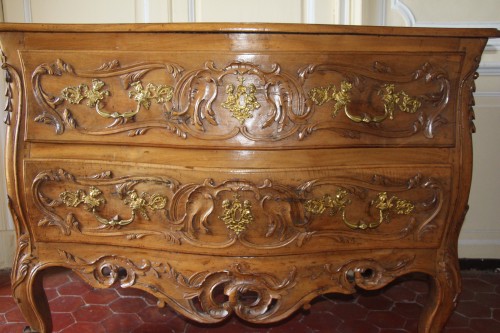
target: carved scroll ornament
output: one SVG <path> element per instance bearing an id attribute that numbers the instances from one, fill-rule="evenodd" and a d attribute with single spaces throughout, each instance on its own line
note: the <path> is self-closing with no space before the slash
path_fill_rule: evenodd
<path id="1" fill-rule="evenodd" d="M 90 177 L 76 177 L 63 170 L 54 170 L 40 173 L 36 178 L 32 188 L 36 206 L 43 215 L 38 226 L 56 225 L 66 236 L 75 233 L 102 237 L 122 235 L 132 240 L 150 236 L 159 236 L 174 244 L 186 243 L 194 246 L 225 248 L 238 243 L 250 248 L 263 249 L 279 248 L 294 243 L 301 246 L 312 237 L 326 237 L 338 242 L 356 243 L 374 236 L 362 232 L 370 228 L 380 230 L 377 235 L 378 240 L 392 240 L 425 233 L 432 227 L 433 219 L 442 206 L 442 187 L 433 179 L 423 179 L 419 174 L 406 182 L 392 183 L 385 180 L 385 184 L 369 183 L 346 183 L 343 179 L 327 178 L 312 180 L 296 187 L 274 183 L 267 179 L 259 185 L 249 181 L 226 181 L 219 184 L 208 178 L 204 183 L 181 184 L 173 178 L 151 177 L 135 177 L 113 178 L 110 172 Z M 44 193 L 49 188 L 66 188 L 55 199 Z M 336 189 L 336 196 L 326 194 L 318 199 L 315 193 L 327 192 Z M 414 193 L 421 193 L 418 201 L 411 201 L 399 197 L 412 198 Z M 129 212 L 126 218 L 120 217 L 116 212 Z M 393 226 L 385 232 L 383 225 Z M 326 210 L 330 210 L 329 216 L 322 216 Z M 395 217 L 399 215 L 408 215 L 403 219 Z M 356 222 L 351 215 L 358 216 Z M 359 216 L 364 209 L 365 215 Z"/>
<path id="2" fill-rule="evenodd" d="M 278 268 L 272 273 L 264 272 L 247 264 L 242 258 L 240 262 L 221 268 L 214 268 L 186 274 L 179 268 L 167 262 L 131 259 L 117 255 L 105 255 L 91 259 L 85 259 L 65 250 L 58 250 L 64 265 L 77 272 L 94 287 L 108 287 L 118 282 L 124 288 L 131 287 L 138 288 L 148 292 L 158 298 L 158 306 L 162 307 L 167 304 L 177 311 L 199 322 L 210 323 L 219 322 L 234 314 L 246 321 L 263 323 L 276 321 L 288 315 L 300 306 L 307 307 L 307 302 L 318 295 L 318 289 L 323 293 L 330 292 L 354 293 L 357 287 L 370 290 L 381 288 L 411 269 L 415 256 L 407 254 L 394 255 L 386 258 L 374 259 L 357 258 L 344 263 L 330 263 L 327 258 L 318 259 L 315 264 L 298 262 L 297 265 L 289 264 Z M 297 283 L 301 283 L 301 288 L 294 288 Z"/>
<path id="3" fill-rule="evenodd" d="M 301 140 L 318 130 L 345 131 L 344 125 L 338 121 L 342 109 L 349 121 L 368 125 L 372 123 L 386 123 L 396 117 L 397 112 L 416 115 L 403 127 L 380 126 L 375 129 L 359 124 L 349 129 L 352 138 L 363 134 L 392 137 L 407 137 L 423 130 L 425 137 L 432 138 L 438 126 L 447 122 L 442 113 L 448 102 L 450 83 L 445 72 L 426 63 L 412 73 L 404 74 L 395 73 L 387 66 L 376 63 L 373 70 L 326 64 L 313 64 L 297 70 L 295 75 L 283 71 L 278 64 L 272 65 L 270 71 L 254 63 L 234 62 L 222 68 L 209 61 L 200 69 L 185 70 L 177 64 L 143 63 L 122 67 L 117 60 L 103 65 L 97 70 L 76 71 L 72 66 L 58 59 L 53 65 L 43 64 L 34 71 L 33 80 L 34 93 L 43 111 L 34 120 L 55 125 L 57 134 L 62 134 L 66 126 L 89 135 L 107 135 L 124 132 L 132 136 L 144 134 L 151 128 L 163 128 L 185 139 L 190 136 L 205 140 L 225 140 L 241 135 L 250 141 L 271 141 L 284 140 L 296 135 L 296 139 Z M 99 122 L 102 126 L 87 128 L 81 125 L 71 105 L 77 105 L 84 101 L 102 117 L 111 119 L 113 123 Z M 49 93 L 44 90 L 42 78 L 46 75 L 67 75 L 87 80 L 79 85 L 62 87 L 59 93 Z M 106 112 L 106 105 L 112 105 L 119 92 L 115 85 L 108 84 L 117 80 L 128 90 L 129 98 L 135 102 L 134 110 Z M 311 86 L 322 74 L 334 78 L 340 76 L 340 81 L 330 83 L 326 86 Z M 168 84 L 148 81 L 148 73 L 163 70 Z M 160 106 L 156 111 L 137 119 L 141 109 L 149 110 L 153 101 Z M 321 109 L 328 104 L 333 104 L 331 118 L 326 120 Z M 368 102 L 361 108 L 357 107 L 361 100 Z M 413 89 L 419 93 L 412 96 Z"/>
<path id="4" fill-rule="evenodd" d="M 281 306 L 286 295 L 296 283 L 296 268 L 292 267 L 287 275 L 281 279 L 271 274 L 252 271 L 244 265 L 236 264 L 229 268 L 219 271 L 204 271 L 188 276 L 178 271 L 168 263 L 154 262 L 147 260 L 137 263 L 130 259 L 114 255 L 102 256 L 93 261 L 88 261 L 63 250 L 58 251 L 70 267 L 78 272 L 93 286 L 108 287 L 118 281 L 122 287 L 138 287 L 158 297 L 158 305 L 162 306 L 166 303 L 178 311 L 198 321 L 208 323 L 220 322 L 234 313 L 241 318 L 251 322 L 263 322 L 290 309 Z M 248 294 L 252 294 L 254 301 L 250 303 L 245 303 L 242 298 Z M 226 300 L 217 299 L 216 294 L 217 290 L 222 290 Z"/>

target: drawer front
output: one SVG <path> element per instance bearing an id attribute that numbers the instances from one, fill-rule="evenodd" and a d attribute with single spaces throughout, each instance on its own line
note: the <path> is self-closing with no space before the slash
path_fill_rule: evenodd
<path id="1" fill-rule="evenodd" d="M 451 91 L 457 91 L 462 55 L 449 53 L 422 54 L 416 53 L 321 53 L 307 52 L 238 53 L 184 52 L 175 49 L 170 52 L 90 52 L 46 50 L 21 51 L 28 103 L 26 140 L 42 142 L 74 142 L 166 146 L 272 149 L 278 145 L 284 148 L 359 146 L 434 146 L 449 147 L 455 144 L 456 98 Z"/>
<path id="2" fill-rule="evenodd" d="M 35 237 L 41 241 L 62 241 L 118 245 L 203 254 L 246 255 L 291 254 L 345 249 L 417 247 L 430 248 L 438 245 L 445 225 L 451 199 L 445 194 L 451 191 L 451 169 L 445 165 L 401 165 L 388 167 L 328 168 L 250 170 L 192 169 L 133 164 L 118 164 L 99 162 L 26 160 L 25 165 L 26 189 L 29 214 L 32 218 Z"/>

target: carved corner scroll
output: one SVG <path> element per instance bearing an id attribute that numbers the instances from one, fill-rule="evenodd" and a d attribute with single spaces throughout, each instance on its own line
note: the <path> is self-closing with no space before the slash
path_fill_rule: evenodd
<path id="1" fill-rule="evenodd" d="M 340 115 L 341 110 L 354 125 L 348 128 L 352 138 L 365 134 L 386 137 L 409 137 L 420 131 L 428 138 L 432 138 L 437 128 L 448 121 L 442 113 L 449 100 L 450 83 L 446 72 L 426 62 L 412 73 L 396 73 L 387 66 L 377 62 L 371 69 L 329 64 L 313 64 L 286 72 L 276 63 L 268 69 L 255 63 L 233 62 L 222 68 L 217 67 L 214 62 L 208 61 L 204 67 L 186 70 L 179 65 L 168 63 L 140 63 L 122 67 L 117 60 L 106 64 L 95 70 L 79 70 L 59 59 L 52 64 L 43 64 L 37 67 L 32 77 L 35 96 L 43 111 L 34 120 L 55 125 L 57 134 L 61 134 L 66 126 L 89 135 L 107 135 L 124 132 L 132 136 L 144 134 L 151 128 L 162 128 L 186 139 L 190 136 L 204 140 L 226 140 L 240 135 L 251 141 L 276 141 L 290 139 L 302 140 L 318 130 L 346 132 L 345 123 Z M 70 76 L 72 80 L 81 80 L 78 84 L 61 87 L 59 92 L 45 91 L 42 78 L 46 76 Z M 82 110 L 71 109 L 85 101 L 88 107 L 93 108 L 102 119 L 89 125 L 83 124 Z M 123 93 L 128 93 L 128 97 L 133 103 L 130 110 L 106 111 L 106 105 L 113 109 L 114 103 L 124 103 Z M 150 81 L 148 73 L 158 73 L 163 70 L 164 82 Z M 408 114 L 413 115 L 397 125 L 389 124 L 390 120 L 401 118 L 398 114 Z M 140 109 L 149 110 L 153 102 L 159 105 L 156 111 L 141 115 Z M 322 109 L 332 103 L 331 117 L 325 117 Z"/>
<path id="2" fill-rule="evenodd" d="M 123 236 L 131 240 L 150 236 L 161 237 L 173 244 L 185 243 L 195 247 L 226 248 L 238 243 L 246 247 L 258 249 L 268 249 L 284 247 L 294 243 L 300 247 L 313 237 L 328 238 L 341 243 L 355 243 L 374 237 L 370 230 L 377 230 L 377 240 L 391 240 L 413 237 L 419 240 L 425 239 L 424 235 L 433 228 L 433 217 L 438 214 L 443 203 L 443 189 L 439 182 L 417 175 L 404 182 L 393 182 L 378 176 L 371 182 L 355 181 L 349 182 L 342 178 L 330 177 L 315 179 L 296 186 L 275 183 L 267 179 L 259 184 L 244 180 L 229 180 L 218 183 L 208 178 L 204 182 L 182 184 L 175 179 L 168 177 L 133 177 L 113 178 L 110 171 L 89 177 L 78 177 L 59 169 L 39 173 L 33 182 L 32 193 L 37 208 L 43 214 L 38 226 L 57 226 L 64 235 L 79 234 L 103 237 Z"/>

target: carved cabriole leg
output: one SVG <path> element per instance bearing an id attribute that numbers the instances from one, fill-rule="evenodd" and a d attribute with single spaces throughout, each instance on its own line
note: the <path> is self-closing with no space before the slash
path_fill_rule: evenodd
<path id="1" fill-rule="evenodd" d="M 30 236 L 26 231 L 26 224 L 22 223 L 16 210 L 14 209 L 12 200 L 8 196 L 8 205 L 18 230 L 18 242 L 16 251 L 16 255 L 13 266 L 11 278 L 11 285 L 13 297 L 21 311 L 25 319 L 31 327 L 24 330 L 24 332 L 33 332 L 48 333 L 52 332 L 52 321 L 49 306 L 46 295 L 43 288 L 43 283 L 41 271 L 44 267 L 38 258 L 33 252 L 32 242 Z"/>
<path id="2" fill-rule="evenodd" d="M 458 233 L 462 225 L 469 207 L 466 206 L 454 229 L 450 230 L 451 236 L 443 242 L 442 248 L 438 249 L 436 253 L 436 263 L 434 271 L 427 272 L 430 276 L 430 281 L 428 297 L 427 301 L 420 317 L 418 333 L 441 333 L 454 310 L 457 304 L 459 295 L 461 291 L 461 276 L 458 258 Z"/>
<path id="3" fill-rule="evenodd" d="M 43 288 L 41 275 L 34 273 L 28 279 L 25 284 L 20 285 L 14 292 L 14 296 L 24 317 L 30 326 L 25 332 L 31 332 L 48 333 L 52 332 L 52 323 L 50 311 L 46 295 Z"/>
<path id="4" fill-rule="evenodd" d="M 461 227 L 469 206 L 466 206 L 459 221 L 457 223 L 458 227 L 451 231 L 451 237 L 444 241 L 442 248 L 436 251 L 436 264 L 433 272 L 427 272 L 430 276 L 429 294 L 424 308 L 420 317 L 418 328 L 418 333 L 441 333 L 457 305 L 458 297 L 462 289 L 462 279 L 458 262 L 458 231 Z"/>
<path id="5" fill-rule="evenodd" d="M 458 263 L 455 256 L 451 256 L 447 252 L 443 261 L 440 262 L 435 275 L 431 276 L 429 290 L 428 298 L 420 318 L 419 327 L 419 333 L 441 333 L 443 330 L 449 318 L 452 314 L 456 306 L 461 287 L 461 278 Z"/>
<path id="6" fill-rule="evenodd" d="M 12 288 L 13 296 L 19 307 L 25 319 L 31 328 L 24 331 L 31 332 L 48 333 L 52 332 L 52 321 L 48 301 L 43 286 L 43 281 L 41 271 L 42 266 L 39 264 L 38 260 L 29 254 L 23 253 L 23 249 L 21 245 L 18 249 L 17 260 L 17 269 L 12 272 Z"/>
<path id="7" fill-rule="evenodd" d="M 454 227 L 449 230 L 449 237 L 443 241 L 442 248 L 438 249 L 436 255 L 436 264 L 434 272 L 428 272 L 431 278 L 428 298 L 420 318 L 419 327 L 419 333 L 441 333 L 454 310 L 457 304 L 459 295 L 461 291 L 461 276 L 458 258 L 458 235 L 468 210 L 468 205 L 465 205 L 461 216 Z"/>

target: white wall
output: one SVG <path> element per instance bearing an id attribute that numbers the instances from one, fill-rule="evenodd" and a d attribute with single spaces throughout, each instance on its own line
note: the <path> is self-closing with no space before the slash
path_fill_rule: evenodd
<path id="1" fill-rule="evenodd" d="M 469 27 L 500 27 L 500 0 L 281 0 L 87 0 L 3 0 L 4 20 L 9 22 L 64 23 L 199 22 L 271 22 L 386 25 Z M 479 72 L 481 76 L 477 81 L 476 106 L 476 126 L 479 132 L 474 136 L 475 164 L 469 212 L 459 241 L 459 256 L 471 258 L 500 258 L 500 205 L 497 201 L 500 197 L 500 132 L 496 128 L 500 121 L 500 40 L 488 44 Z M 7 215 L 4 180 L 1 176 L 0 187 L 0 268 L 10 266 L 15 242 L 12 222 Z M 5 126 L 0 125 L 0 174 L 3 174 L 3 150 Z M 4 92 L 4 87 L 0 86 L 0 91 Z M 0 105 L 4 105 L 4 101 L 0 100 Z"/>

